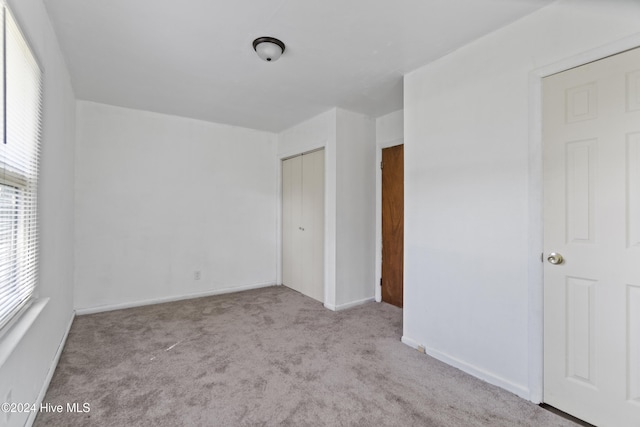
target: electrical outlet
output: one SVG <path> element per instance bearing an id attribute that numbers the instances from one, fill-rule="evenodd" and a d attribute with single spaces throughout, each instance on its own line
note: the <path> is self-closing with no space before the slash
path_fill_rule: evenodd
<path id="1" fill-rule="evenodd" d="M 195 272 L 194 270 L 194 280 L 200 280 L 201 278 L 201 272 L 200 270 L 196 270 Z"/>

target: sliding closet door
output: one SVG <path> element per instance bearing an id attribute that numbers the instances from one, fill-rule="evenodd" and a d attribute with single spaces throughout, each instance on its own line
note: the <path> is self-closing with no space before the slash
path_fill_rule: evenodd
<path id="1" fill-rule="evenodd" d="M 282 161 L 282 188 L 283 198 L 282 202 L 283 222 L 283 275 L 283 284 L 321 302 L 324 300 L 324 149 Z"/>

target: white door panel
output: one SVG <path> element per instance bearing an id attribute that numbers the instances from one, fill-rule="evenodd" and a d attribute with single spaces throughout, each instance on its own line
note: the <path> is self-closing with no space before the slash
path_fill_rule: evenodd
<path id="1" fill-rule="evenodd" d="M 304 285 L 304 293 L 319 301 L 324 301 L 324 168 L 324 150 L 320 150 L 302 156 L 303 168 L 302 184 L 303 188 L 302 218 L 303 230 L 302 234 L 304 251 L 303 252 L 302 267 L 305 277 L 303 281 Z"/>
<path id="2" fill-rule="evenodd" d="M 545 78 L 543 85 L 544 195 L 544 284 L 544 402 L 594 424 L 604 426 L 640 426 L 640 230 L 640 49 L 625 53 Z M 564 263 L 554 265 L 545 260 L 552 251 L 564 256 Z"/>
<path id="3" fill-rule="evenodd" d="M 282 162 L 282 278 L 283 284 L 295 290 L 322 302 L 324 298 L 324 149 L 291 158 Z"/>
<path id="4" fill-rule="evenodd" d="M 302 220 L 302 161 L 301 157 L 295 157 L 282 162 L 282 209 L 283 213 L 282 220 L 283 224 L 282 231 L 283 238 L 282 261 L 283 268 L 282 273 L 282 279 L 284 284 L 300 283 L 302 275 L 302 267 L 301 263 L 297 261 L 300 251 L 301 245 L 301 236 L 298 229 Z"/>

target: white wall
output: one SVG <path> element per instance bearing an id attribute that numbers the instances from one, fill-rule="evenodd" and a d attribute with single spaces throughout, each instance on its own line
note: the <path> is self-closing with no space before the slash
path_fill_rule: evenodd
<path id="1" fill-rule="evenodd" d="M 374 166 L 375 158 L 375 126 L 374 121 L 362 115 L 335 108 L 284 131 L 279 134 L 278 160 L 315 149 L 324 147 L 325 151 L 325 293 L 324 306 L 332 310 L 340 310 L 374 298 L 374 282 L 375 180 Z"/>
<path id="2" fill-rule="evenodd" d="M 376 118 L 376 156 L 375 160 L 376 180 L 376 199 L 375 204 L 376 208 L 375 227 L 375 298 L 380 303 L 382 299 L 380 283 L 382 271 L 381 272 L 382 254 L 382 171 L 379 166 L 382 160 L 382 149 L 402 144 L 404 143 L 404 110 L 399 110 L 380 117 Z"/>
<path id="3" fill-rule="evenodd" d="M 40 266 L 38 288 L 38 301 L 9 331 L 0 338 L 0 401 L 4 402 L 10 390 L 13 402 L 34 402 L 42 398 L 50 377 L 58 350 L 68 330 L 73 314 L 73 296 L 74 172 L 75 102 L 68 72 L 43 3 L 39 0 L 8 0 L 9 5 L 44 69 L 44 83 L 43 128 L 40 167 L 39 204 L 40 226 Z M 8 426 L 24 426 L 29 414 L 11 414 Z M 5 425 L 4 414 L 0 414 L 0 425 Z"/>
<path id="4" fill-rule="evenodd" d="M 375 121 L 363 115 L 337 108 L 336 136 L 337 140 L 337 189 L 336 198 L 337 202 L 336 293 L 336 308 L 340 309 L 362 302 L 373 299 L 375 294 Z"/>
<path id="5" fill-rule="evenodd" d="M 398 145 L 394 143 L 402 140 L 404 136 L 404 110 L 398 110 L 383 116 L 376 118 L 376 146 L 384 148 L 389 146 Z M 391 143 L 392 145 L 387 145 Z"/>
<path id="6" fill-rule="evenodd" d="M 84 312 L 228 291 L 276 284 L 277 172 L 275 162 L 277 143 L 276 134 L 88 102 L 78 101 L 77 106 L 76 189 L 76 275 L 75 306 Z M 201 271 L 201 280 L 194 280 L 194 271 Z"/>
<path id="7" fill-rule="evenodd" d="M 278 158 L 285 158 L 331 145 L 335 145 L 335 131 L 336 109 L 334 108 L 283 131 L 278 136 Z"/>
<path id="8" fill-rule="evenodd" d="M 403 341 L 414 346 L 425 344 L 428 353 L 534 401 L 540 400 L 542 383 L 541 300 L 542 287 L 539 256 L 541 251 L 540 152 L 539 139 L 529 142 L 538 108 L 536 85 L 540 79 L 539 69 L 637 33 L 640 5 L 637 1 L 620 1 L 561 0 L 406 76 L 405 83 L 405 296 Z"/>

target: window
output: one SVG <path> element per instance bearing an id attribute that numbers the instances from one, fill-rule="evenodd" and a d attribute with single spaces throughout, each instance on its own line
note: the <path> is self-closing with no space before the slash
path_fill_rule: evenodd
<path id="1" fill-rule="evenodd" d="M 34 294 L 38 275 L 37 187 L 41 122 L 42 86 L 42 72 L 30 48 L 10 12 L 4 4 L 0 3 L 2 9 L 0 39 L 1 60 L 0 73 L 0 262 L 0 329 L 4 326 L 30 302 Z"/>

